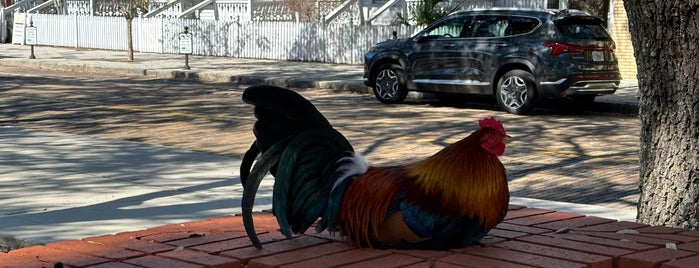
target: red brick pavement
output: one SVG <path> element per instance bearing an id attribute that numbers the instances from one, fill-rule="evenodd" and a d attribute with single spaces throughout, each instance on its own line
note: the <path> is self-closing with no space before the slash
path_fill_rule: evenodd
<path id="1" fill-rule="evenodd" d="M 199 221 L 168 225 L 148 229 L 59 242 L 0 253 L 0 267 L 52 267 L 57 261 L 68 267 L 250 267 L 413 267 L 556 267 L 616 267 L 620 268 L 655 267 L 667 268 L 696 267 L 699 260 L 699 232 L 665 227 L 656 227 L 630 222 L 623 222 L 578 214 L 515 206 L 511 206 L 505 221 L 492 230 L 478 245 L 446 251 L 406 250 L 382 250 L 353 247 L 327 232 L 285 239 L 277 230 L 276 220 L 269 212 L 255 214 L 255 224 L 264 245 L 261 251 L 253 247 L 245 234 L 241 216 L 228 216 Z"/>

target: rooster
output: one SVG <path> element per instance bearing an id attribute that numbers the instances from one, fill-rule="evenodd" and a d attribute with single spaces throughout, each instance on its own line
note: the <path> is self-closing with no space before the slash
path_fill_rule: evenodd
<path id="1" fill-rule="evenodd" d="M 461 248 L 478 241 L 505 216 L 510 201 L 505 168 L 498 158 L 505 151 L 505 143 L 509 138 L 500 122 L 493 118 L 480 120 L 480 128 L 467 137 L 445 148 L 428 158 L 411 164 L 382 167 L 369 167 L 344 136 L 332 127 L 326 118 L 306 99 L 294 91 L 274 86 L 252 86 L 245 90 L 242 97 L 244 102 L 253 105 L 257 120 L 253 129 L 256 140 L 244 155 L 240 172 L 244 189 L 242 201 L 243 220 L 246 231 L 254 246 L 262 248 L 253 226 L 252 211 L 256 192 L 263 177 L 269 172 L 275 179 L 273 190 L 273 212 L 277 219 L 282 234 L 289 238 L 295 233 L 303 233 L 315 223 L 317 233 L 326 230 L 337 232 L 355 245 L 380 248 L 419 249 L 438 249 Z"/>

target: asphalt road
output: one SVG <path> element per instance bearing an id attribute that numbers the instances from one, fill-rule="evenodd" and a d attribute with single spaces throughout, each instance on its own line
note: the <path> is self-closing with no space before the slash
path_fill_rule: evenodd
<path id="1" fill-rule="evenodd" d="M 556 109 L 539 109 L 531 116 L 517 116 L 498 111 L 492 102 L 477 102 L 456 106 L 445 106 L 430 100 L 412 100 L 400 105 L 382 105 L 369 95 L 317 89 L 295 89 L 312 101 L 337 129 L 348 137 L 355 149 L 364 154 L 369 163 L 380 165 L 399 164 L 429 156 L 441 148 L 466 136 L 477 127 L 477 120 L 487 116 L 495 116 L 503 122 L 508 132 L 514 139 L 501 159 L 508 171 L 510 191 L 513 196 L 595 205 L 630 210 L 635 208 L 638 196 L 639 163 L 638 158 L 640 120 L 634 116 L 610 114 L 577 113 Z M 240 100 L 241 91 L 248 85 L 150 79 L 141 77 L 83 76 L 75 73 L 40 72 L 6 68 L 0 71 L 0 126 L 10 126 L 112 139 L 135 141 L 227 156 L 240 157 L 254 139 L 251 132 L 253 120 L 252 109 Z"/>

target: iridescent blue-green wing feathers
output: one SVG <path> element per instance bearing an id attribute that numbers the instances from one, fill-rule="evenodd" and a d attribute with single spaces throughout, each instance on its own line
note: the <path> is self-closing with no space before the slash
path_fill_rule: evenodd
<path id="1" fill-rule="evenodd" d="M 334 183 L 332 175 L 337 162 L 342 158 L 352 154 L 352 147 L 341 134 L 332 129 L 315 129 L 302 132 L 293 139 L 282 154 L 275 178 L 273 209 L 281 228 L 282 233 L 288 236 L 292 233 L 302 233 L 310 227 L 327 209 L 329 196 Z"/>

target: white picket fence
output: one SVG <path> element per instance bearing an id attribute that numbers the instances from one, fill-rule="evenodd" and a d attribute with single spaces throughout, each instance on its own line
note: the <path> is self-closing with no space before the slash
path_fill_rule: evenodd
<path id="1" fill-rule="evenodd" d="M 168 18 L 138 18 L 133 21 L 133 38 L 134 49 L 139 52 L 178 53 L 179 35 L 186 25 L 193 36 L 193 54 L 198 55 L 302 61 L 309 61 L 351 64 L 362 64 L 363 55 L 373 44 L 393 37 L 391 32 L 396 31 L 398 37 L 412 36 L 419 28 L 407 26 L 376 26 L 264 21 L 218 21 Z M 126 20 L 121 17 L 34 14 L 30 17 L 37 29 L 37 45 L 115 50 L 127 50 Z"/>

